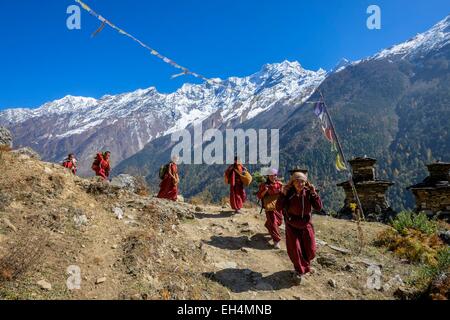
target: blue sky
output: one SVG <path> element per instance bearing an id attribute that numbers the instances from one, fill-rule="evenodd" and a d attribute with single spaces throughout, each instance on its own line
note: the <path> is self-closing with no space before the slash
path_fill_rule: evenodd
<path id="1" fill-rule="evenodd" d="M 371 55 L 384 48 L 406 40 L 418 33 L 426 30 L 450 13 L 450 2 L 446 0 L 415 1 L 411 0 L 334 0 L 314 1 L 292 0 L 164 0 L 85 0 L 93 9 L 135 36 L 177 62 L 209 77 L 245 76 L 258 71 L 263 64 L 297 59 L 305 68 L 316 70 L 321 67 L 329 70 L 343 57 L 355 60 Z M 90 34 L 100 26 L 96 19 L 82 11 L 81 30 L 68 30 L 66 26 L 66 9 L 74 0 L 23 0 L 19 1 L 2 1 L 0 16 L 0 109 L 8 107 L 36 107 L 45 102 L 63 97 L 68 94 L 97 97 L 107 94 L 115 94 L 153 86 L 162 92 L 173 92 L 185 82 L 196 82 L 192 77 L 170 78 L 177 71 L 151 55 L 132 41 L 107 27 L 93 39 Z M 382 30 L 368 30 L 366 26 L 366 8 L 372 4 L 380 5 L 382 12 Z"/>

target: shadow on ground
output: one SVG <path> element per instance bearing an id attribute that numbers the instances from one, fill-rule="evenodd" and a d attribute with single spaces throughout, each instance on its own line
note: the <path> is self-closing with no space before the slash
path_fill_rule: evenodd
<path id="1" fill-rule="evenodd" d="M 266 277 L 263 277 L 261 273 L 254 272 L 248 269 L 225 269 L 214 273 L 203 273 L 203 276 L 224 286 L 234 293 L 241 293 L 251 291 L 269 291 L 287 289 L 295 286 L 292 277 L 292 271 L 283 271 L 277 272 Z"/>
<path id="2" fill-rule="evenodd" d="M 215 218 L 216 219 L 225 218 L 229 218 L 235 215 L 234 211 L 223 211 L 218 214 L 204 213 L 196 213 L 194 214 L 197 219 L 211 219 Z"/>
<path id="3" fill-rule="evenodd" d="M 209 241 L 203 241 L 205 244 L 216 247 L 221 249 L 230 250 L 239 250 L 243 248 L 249 248 L 259 250 L 274 250 L 272 245 L 269 242 L 270 236 L 263 234 L 255 234 L 250 238 L 247 236 L 234 237 L 230 236 L 212 236 Z"/>

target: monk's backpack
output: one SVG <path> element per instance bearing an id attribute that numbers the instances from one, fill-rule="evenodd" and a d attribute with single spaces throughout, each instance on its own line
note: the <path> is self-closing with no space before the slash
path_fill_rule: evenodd
<path id="1" fill-rule="evenodd" d="M 241 175 L 239 172 L 236 172 L 241 180 L 245 187 L 248 187 L 252 182 L 253 178 L 249 171 L 246 169 L 245 168 Z"/>
<path id="2" fill-rule="evenodd" d="M 277 194 L 273 195 L 265 195 L 262 201 L 263 208 L 267 211 L 276 211 L 276 205 L 279 195 Z"/>

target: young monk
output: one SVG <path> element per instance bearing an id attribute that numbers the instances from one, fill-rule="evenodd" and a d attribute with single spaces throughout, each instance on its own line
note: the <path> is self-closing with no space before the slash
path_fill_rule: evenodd
<path id="1" fill-rule="evenodd" d="M 288 254 L 295 268 L 294 279 L 300 285 L 302 276 L 311 271 L 311 261 L 315 258 L 316 249 L 315 236 L 313 227 L 311 214 L 312 208 L 318 211 L 322 210 L 322 202 L 314 186 L 309 182 L 307 176 L 303 173 L 297 172 L 292 175 L 289 183 L 283 189 L 276 206 L 278 211 L 282 211 L 285 219 L 286 229 L 286 242 Z"/>
<path id="2" fill-rule="evenodd" d="M 282 191 L 282 183 L 276 179 L 278 173 L 276 169 L 270 169 L 268 173 L 267 180 L 259 186 L 259 190 L 257 194 L 258 199 L 262 200 L 262 205 L 265 210 L 266 214 L 266 221 L 265 226 L 272 238 L 274 244 L 274 248 L 280 249 L 281 236 L 280 231 L 280 227 L 282 224 L 282 213 L 276 209 L 276 205 L 278 198 Z"/>
<path id="3" fill-rule="evenodd" d="M 160 190 L 157 196 L 159 198 L 166 199 L 174 201 L 177 201 L 178 195 L 178 191 L 179 179 L 177 163 L 179 159 L 178 156 L 173 156 L 167 167 L 166 171 L 162 180 L 160 184 Z"/>
<path id="4" fill-rule="evenodd" d="M 107 180 L 109 176 L 111 168 L 110 165 L 110 156 L 111 152 L 107 151 L 106 152 L 97 154 L 95 159 L 92 165 L 92 170 L 94 170 L 96 174 L 96 176 L 100 176 L 103 180 Z"/>
<path id="5" fill-rule="evenodd" d="M 240 178 L 239 174 L 242 174 L 246 169 L 242 164 L 242 163 L 238 157 L 235 157 L 233 165 L 229 166 L 225 172 L 225 176 L 227 180 L 230 185 L 230 204 L 232 208 L 237 214 L 241 213 L 240 209 L 241 210 L 246 200 L 246 194 L 243 183 Z"/>
<path id="6" fill-rule="evenodd" d="M 62 166 L 68 169 L 75 175 L 76 175 L 77 169 L 77 160 L 74 154 L 72 153 L 71 152 L 63 162 Z"/>

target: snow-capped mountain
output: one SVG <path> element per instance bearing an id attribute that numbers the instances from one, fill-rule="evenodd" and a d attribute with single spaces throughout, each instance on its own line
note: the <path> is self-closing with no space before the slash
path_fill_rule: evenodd
<path id="1" fill-rule="evenodd" d="M 360 60 L 354 61 L 350 61 L 344 58 L 342 58 L 334 68 L 329 73 L 338 73 L 350 66 L 358 65 L 359 63 L 371 60 L 392 59 L 406 59 L 413 60 L 417 58 L 422 58 L 427 54 L 433 51 L 439 50 L 449 44 L 450 44 L 450 15 L 449 15 L 425 32 L 419 34 L 409 40 L 391 47 L 383 50 L 370 57 Z"/>
<path id="2" fill-rule="evenodd" d="M 343 58 L 338 62 L 338 64 L 330 71 L 333 72 L 339 72 L 343 70 L 349 66 L 353 64 L 353 62 L 348 60 L 349 59 Z"/>
<path id="3" fill-rule="evenodd" d="M 384 50 L 375 55 L 373 58 L 379 59 L 395 57 L 404 58 L 415 58 L 420 57 L 429 52 L 434 50 L 438 50 L 449 44 L 450 44 L 450 15 L 449 15 L 427 31 L 419 34 L 413 38 L 405 42 Z"/>
<path id="4" fill-rule="evenodd" d="M 89 168 L 88 162 L 99 148 L 113 151 L 115 163 L 128 157 L 142 149 L 144 145 L 156 138 L 185 128 L 195 122 L 206 119 L 214 113 L 220 113 L 219 125 L 232 125 L 250 119 L 271 108 L 279 101 L 291 101 L 304 102 L 327 76 L 325 70 L 311 71 L 303 69 L 298 62 L 285 61 L 280 63 L 266 65 L 258 72 L 250 76 L 241 78 L 233 77 L 226 80 L 216 79 L 215 83 L 186 84 L 171 94 L 161 94 L 153 87 L 119 95 L 108 95 L 99 99 L 69 96 L 47 103 L 36 109 L 9 109 L 0 113 L 0 124 L 10 128 L 15 137 L 15 144 L 31 146 L 41 153 L 45 159 L 58 161 L 70 152 L 76 152 L 81 159 L 82 165 Z"/>

